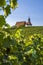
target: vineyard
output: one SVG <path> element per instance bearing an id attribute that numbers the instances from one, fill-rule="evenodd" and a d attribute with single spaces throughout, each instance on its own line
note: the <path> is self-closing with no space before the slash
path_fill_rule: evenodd
<path id="1" fill-rule="evenodd" d="M 10 29 L 2 29 L 0 33 L 1 40 L 0 43 L 0 65 L 43 65 L 43 26 L 41 27 L 27 27 L 29 28 L 25 27 L 17 28 L 13 29 L 9 28 Z"/>
<path id="2" fill-rule="evenodd" d="M 31 35 L 36 33 L 37 34 L 42 34 L 43 36 L 43 26 L 30 26 L 28 27 L 22 27 L 9 29 L 12 33 L 13 35 L 13 31 L 15 33 L 17 29 L 23 29 L 23 32 L 21 33 L 25 34 L 25 36 Z"/>

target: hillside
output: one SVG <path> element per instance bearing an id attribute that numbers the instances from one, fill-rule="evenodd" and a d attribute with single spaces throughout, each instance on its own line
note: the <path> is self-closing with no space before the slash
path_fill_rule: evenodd
<path id="1" fill-rule="evenodd" d="M 19 29 L 23 29 L 22 35 L 23 34 L 26 38 L 28 35 L 37 34 L 42 34 L 43 36 L 43 26 L 33 26 L 29 27 L 21 27 L 17 28 L 13 27 L 15 28 L 3 29 L 5 30 L 11 34 L 15 35 L 16 31 Z"/>
<path id="2" fill-rule="evenodd" d="M 10 31 L 14 34 L 15 33 L 17 29 L 23 29 L 23 34 L 25 34 L 25 36 L 35 34 L 33 33 L 39 34 L 43 34 L 43 26 L 33 26 L 29 27 L 23 27 L 10 29 Z"/>
<path id="3" fill-rule="evenodd" d="M 43 34 L 43 26 L 34 26 L 30 27 L 26 27 L 22 28 L 24 29 L 24 32 L 22 32 L 26 35 L 31 35 L 35 33 L 38 34 Z"/>

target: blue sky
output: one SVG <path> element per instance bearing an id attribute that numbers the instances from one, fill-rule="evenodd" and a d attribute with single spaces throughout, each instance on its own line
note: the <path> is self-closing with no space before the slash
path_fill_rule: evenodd
<path id="1" fill-rule="evenodd" d="M 9 15 L 6 20 L 8 24 L 9 23 L 11 25 L 16 25 L 14 24 L 18 21 L 28 21 L 28 17 L 32 18 L 31 19 L 31 24 L 32 22 L 33 26 L 43 26 L 43 0 L 18 0 L 18 8 L 16 8 L 13 12 L 12 10 L 12 14 Z"/>

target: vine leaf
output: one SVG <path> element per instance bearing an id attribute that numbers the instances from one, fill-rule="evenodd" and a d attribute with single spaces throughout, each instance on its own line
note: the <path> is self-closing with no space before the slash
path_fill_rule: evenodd
<path id="1" fill-rule="evenodd" d="M 10 13 L 11 15 L 10 5 L 7 5 L 5 9 L 4 7 L 4 15 L 7 17 Z"/>
<path id="2" fill-rule="evenodd" d="M 4 16 L 2 15 L 0 15 L 0 26 L 1 28 L 4 24 L 5 25 L 6 22 Z"/>
<path id="3" fill-rule="evenodd" d="M 13 10 L 14 9 L 18 6 L 17 0 L 10 0 L 10 6 Z"/>

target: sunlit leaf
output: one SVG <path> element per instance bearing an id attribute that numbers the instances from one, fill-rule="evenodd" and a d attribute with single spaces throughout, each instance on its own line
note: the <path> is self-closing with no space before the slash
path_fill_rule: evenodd
<path id="1" fill-rule="evenodd" d="M 18 6 L 17 1 L 18 0 L 11 0 L 10 3 L 11 8 L 14 9 Z"/>
<path id="2" fill-rule="evenodd" d="M 5 9 L 4 7 L 4 15 L 7 16 L 10 14 L 11 14 L 10 5 L 7 5 Z"/>

